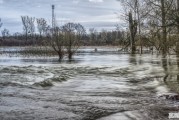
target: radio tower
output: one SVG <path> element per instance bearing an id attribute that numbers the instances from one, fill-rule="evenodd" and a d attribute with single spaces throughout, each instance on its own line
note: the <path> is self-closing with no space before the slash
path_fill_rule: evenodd
<path id="1" fill-rule="evenodd" d="M 54 13 L 55 5 L 52 5 L 52 29 L 56 28 L 55 27 L 55 14 Z"/>

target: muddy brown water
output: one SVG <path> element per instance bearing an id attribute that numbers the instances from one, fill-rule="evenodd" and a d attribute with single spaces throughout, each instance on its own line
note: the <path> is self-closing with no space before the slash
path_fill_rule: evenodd
<path id="1" fill-rule="evenodd" d="M 128 54 L 104 53 L 100 52 L 94 53 L 85 52 L 76 54 L 73 61 L 69 62 L 65 60 L 60 63 L 58 62 L 56 57 L 51 57 L 45 58 L 46 57 L 33 58 L 13 57 L 1 56 L 0 61 L 0 120 L 167 120 L 169 112 L 177 112 L 179 103 L 178 101 L 168 100 L 162 97 L 161 95 L 177 93 L 179 83 L 177 58 L 174 56 L 163 58 L 159 56 L 147 54 L 148 55 L 136 55 L 132 56 Z"/>

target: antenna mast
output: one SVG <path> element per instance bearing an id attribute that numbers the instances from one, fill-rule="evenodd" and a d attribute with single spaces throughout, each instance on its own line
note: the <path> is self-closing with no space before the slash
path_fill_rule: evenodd
<path id="1" fill-rule="evenodd" d="M 55 27 L 55 14 L 54 13 L 55 5 L 52 5 L 52 29 L 56 28 Z"/>

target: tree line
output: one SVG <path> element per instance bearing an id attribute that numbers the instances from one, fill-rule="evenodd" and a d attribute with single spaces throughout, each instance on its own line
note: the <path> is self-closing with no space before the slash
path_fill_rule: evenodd
<path id="1" fill-rule="evenodd" d="M 72 57 L 80 46 L 91 46 L 110 45 L 114 45 L 125 44 L 129 41 L 125 39 L 126 33 L 123 31 L 118 30 L 112 31 L 103 30 L 99 32 L 94 28 L 89 29 L 89 32 L 87 33 L 85 28 L 79 23 L 74 23 L 70 22 L 65 24 L 61 26 L 57 26 L 57 25 L 53 28 L 49 25 L 48 25 L 46 20 L 43 18 L 38 18 L 26 16 L 21 16 L 22 23 L 24 32 L 22 33 L 17 32 L 12 35 L 10 34 L 9 30 L 5 28 L 1 31 L 2 35 L 1 40 L 1 46 L 37 46 L 49 47 L 53 49 L 53 51 L 57 53 L 59 57 L 59 60 L 63 59 L 64 55 L 67 54 L 69 59 L 72 59 Z M 2 27 L 2 23 L 1 21 L 1 25 Z"/>
<path id="2" fill-rule="evenodd" d="M 15 34 L 10 34 L 10 32 L 8 29 L 4 28 L 1 32 L 2 37 L 1 38 L 1 45 L 8 46 L 25 46 L 38 45 L 42 45 L 42 40 L 47 36 L 49 29 L 52 29 L 50 25 L 48 25 L 46 20 L 43 18 L 37 18 L 26 16 L 21 16 L 23 27 L 23 33 L 17 32 L 13 33 Z M 89 31 L 84 33 L 80 41 L 81 45 L 88 46 L 92 46 L 111 45 L 123 45 L 128 43 L 129 41 L 129 34 L 125 32 L 127 31 L 117 29 L 116 27 L 116 30 L 111 30 L 111 31 L 103 29 L 100 31 L 96 31 L 98 30 L 94 28 L 90 28 L 89 30 L 87 30 L 83 27 L 85 31 Z"/>
<path id="3" fill-rule="evenodd" d="M 128 25 L 126 30 L 121 30 L 116 27 L 116 30 L 111 31 L 103 30 L 99 32 L 94 28 L 90 28 L 87 33 L 87 30 L 82 25 L 78 23 L 74 23 L 70 22 L 60 26 L 51 27 L 44 18 L 37 18 L 26 16 L 21 16 L 23 27 L 24 33 L 15 33 L 12 35 L 9 34 L 9 30 L 5 29 L 1 31 L 2 35 L 1 41 L 1 45 L 11 45 L 26 46 L 30 45 L 39 46 L 51 46 L 55 52 L 59 55 L 59 59 L 63 58 L 64 54 L 68 53 L 68 58 L 71 59 L 76 50 L 82 45 L 91 45 L 95 46 L 106 45 L 119 45 L 123 48 L 129 47 L 131 49 L 131 53 L 134 55 L 139 48 L 142 55 L 144 47 L 150 47 L 165 56 L 171 52 L 179 53 L 179 0 L 118 0 L 124 8 L 123 13 L 124 11 L 123 17 Z M 2 22 L 0 20 L 0 27 L 2 26 Z M 36 29 L 35 24 L 37 24 L 37 28 Z"/>

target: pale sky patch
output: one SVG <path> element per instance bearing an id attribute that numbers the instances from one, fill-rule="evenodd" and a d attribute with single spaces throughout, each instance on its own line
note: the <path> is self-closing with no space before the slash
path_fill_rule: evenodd
<path id="1" fill-rule="evenodd" d="M 0 0 L 0 4 L 3 4 L 3 0 Z"/>
<path id="2" fill-rule="evenodd" d="M 79 0 L 73 0 L 74 5 L 75 4 L 78 4 L 79 2 Z"/>
<path id="3" fill-rule="evenodd" d="M 89 2 L 100 3 L 101 2 L 105 2 L 102 0 L 89 0 Z"/>

